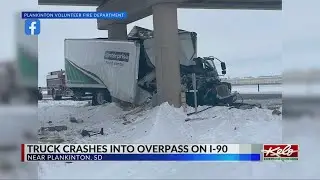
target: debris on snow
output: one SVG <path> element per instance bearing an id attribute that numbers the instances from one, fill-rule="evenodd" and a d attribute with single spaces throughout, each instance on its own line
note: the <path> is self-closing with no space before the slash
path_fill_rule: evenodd
<path id="1" fill-rule="evenodd" d="M 205 120 L 210 118 L 214 118 L 217 116 L 212 116 L 214 117 L 197 117 L 191 118 L 189 117 L 185 119 L 186 122 L 191 121 L 201 120 Z"/>
<path id="2" fill-rule="evenodd" d="M 39 140 L 41 143 L 48 143 L 59 144 L 65 142 L 65 140 L 60 137 L 40 137 Z"/>
<path id="3" fill-rule="evenodd" d="M 81 133 L 82 136 L 84 137 L 88 136 L 89 137 L 94 136 L 100 134 L 100 135 L 104 135 L 104 131 L 102 127 L 101 130 L 98 132 L 90 131 L 86 130 L 82 130 Z"/>
<path id="4" fill-rule="evenodd" d="M 272 110 L 278 110 L 282 107 L 279 105 L 271 105 L 267 107 L 267 109 Z"/>
<path id="5" fill-rule="evenodd" d="M 63 125 L 58 125 L 60 126 L 56 126 L 42 127 L 40 128 L 40 132 L 49 131 L 59 131 L 57 132 L 61 131 L 64 131 L 68 129 L 67 126 Z"/>
<path id="6" fill-rule="evenodd" d="M 82 123 L 85 122 L 81 119 L 76 119 L 75 117 L 71 116 L 70 115 L 69 120 L 71 123 Z"/>
<path id="7" fill-rule="evenodd" d="M 70 116 L 69 119 L 69 121 L 73 123 L 77 123 L 77 119 L 74 117 Z"/>
<path id="8" fill-rule="evenodd" d="M 214 107 L 215 106 L 211 106 L 209 107 L 208 107 L 196 112 L 192 112 L 187 114 L 189 117 L 191 115 L 200 113 L 205 111 Z M 185 109 L 184 110 L 185 112 Z"/>
<path id="9" fill-rule="evenodd" d="M 238 109 L 244 110 L 256 108 L 262 108 L 261 104 L 257 104 L 256 102 L 256 104 L 242 103 L 236 103 L 232 104 L 230 107 L 229 105 L 229 109 L 237 108 Z"/>
<path id="10" fill-rule="evenodd" d="M 281 111 L 280 111 L 276 109 L 275 108 L 272 112 L 272 115 L 281 115 L 282 114 Z"/>
<path id="11" fill-rule="evenodd" d="M 312 122 L 304 121 L 295 128 L 287 124 L 283 127 L 283 123 L 297 124 L 297 121 L 282 121 L 282 116 L 271 115 L 273 110 L 256 108 L 243 110 L 235 108 L 231 109 L 227 107 L 213 107 L 194 116 L 188 117 L 183 110 L 177 109 L 165 103 L 155 108 L 126 116 L 132 123 L 125 125 L 119 117 L 127 113 L 112 103 L 105 106 L 87 107 L 79 102 L 72 102 L 64 101 L 52 102 L 48 101 L 49 106 L 40 101 L 39 110 L 39 120 L 45 124 L 50 120 L 55 124 L 64 124 L 68 126 L 68 130 L 57 132 L 47 132 L 49 137 L 59 137 L 69 143 L 154 143 L 177 143 L 181 144 L 188 143 L 234 143 L 238 144 L 251 143 L 257 144 L 283 142 L 298 143 L 306 147 L 317 144 L 319 125 L 315 125 L 317 121 Z M 317 165 L 318 154 L 314 152 L 317 148 L 302 148 L 301 152 L 302 160 L 292 163 L 272 162 L 254 163 L 214 163 L 182 162 L 178 163 L 166 162 L 90 162 L 83 163 L 79 162 L 68 163 L 50 162 L 39 162 L 39 179 L 165 179 L 281 179 L 288 179 L 308 177 L 315 179 L 319 176 Z M 83 138 L 79 132 L 83 129 L 91 129 L 98 132 L 100 128 L 104 128 L 106 136 L 93 136 L 89 138 Z M 72 123 L 68 120 L 69 114 L 75 117 L 83 117 L 84 123 Z M 185 122 L 185 118 L 208 118 L 206 120 Z M 308 131 L 298 131 L 302 127 Z M 192 112 L 192 108 L 188 107 L 188 112 Z M 198 107 L 199 111 L 207 107 Z M 285 127 L 285 137 L 283 132 Z M 309 153 L 313 155 L 308 157 Z"/>

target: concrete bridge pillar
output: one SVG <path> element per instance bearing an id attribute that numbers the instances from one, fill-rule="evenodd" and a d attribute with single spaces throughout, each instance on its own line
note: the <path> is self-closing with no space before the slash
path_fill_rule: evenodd
<path id="1" fill-rule="evenodd" d="M 125 24 L 113 24 L 109 26 L 108 33 L 108 39 L 113 40 L 127 40 L 127 25 Z"/>
<path id="2" fill-rule="evenodd" d="M 108 39 L 111 40 L 127 40 L 127 24 L 111 24 L 113 25 L 109 25 L 108 32 Z M 114 97 L 112 97 L 112 102 L 122 103 L 121 100 L 118 99 Z"/>
<path id="3" fill-rule="evenodd" d="M 177 10 L 177 4 L 171 3 L 164 3 L 160 4 L 157 4 L 152 7 L 153 15 L 154 32 L 155 44 L 156 73 L 157 85 L 157 102 L 158 104 L 166 102 L 177 107 L 181 107 L 181 100 L 180 95 L 181 91 L 180 66 L 179 56 L 180 48 L 180 43 L 178 35 Z"/>

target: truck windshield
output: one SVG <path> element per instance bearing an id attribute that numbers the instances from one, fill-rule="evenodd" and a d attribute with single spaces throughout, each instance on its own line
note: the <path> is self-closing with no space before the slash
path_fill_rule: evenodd
<path id="1" fill-rule="evenodd" d="M 209 73 L 210 71 L 210 73 L 214 78 L 218 78 L 219 76 L 215 65 L 213 60 L 207 60 L 205 61 L 204 62 L 204 67 Z"/>

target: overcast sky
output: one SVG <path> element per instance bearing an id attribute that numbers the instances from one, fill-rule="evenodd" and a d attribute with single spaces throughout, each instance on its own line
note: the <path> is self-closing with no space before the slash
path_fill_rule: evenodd
<path id="1" fill-rule="evenodd" d="M 320 27 L 318 19 L 320 15 L 318 8 L 320 5 L 320 0 L 285 0 L 283 4 L 284 11 L 259 11 L 237 10 L 202 10 L 178 9 L 178 20 L 180 29 L 197 32 L 198 36 L 198 56 L 207 56 L 214 55 L 227 63 L 227 73 L 229 77 L 244 76 L 254 76 L 279 74 L 283 71 L 283 67 L 290 68 L 313 67 L 316 65 L 320 66 L 320 60 L 316 60 L 320 54 Z M 107 37 L 107 31 L 100 31 L 96 29 L 96 20 L 47 20 L 41 20 L 41 33 L 39 37 L 39 85 L 45 85 L 45 77 L 48 72 L 61 69 L 64 69 L 64 59 L 63 44 L 65 38 L 84 38 Z M 9 34 L 1 33 L 0 37 L 4 45 L 0 49 L 0 59 L 13 58 L 14 54 L 14 47 L 13 38 L 14 34 L 13 23 L 14 20 L 9 17 L 4 20 L 5 28 L 9 30 Z M 12 1 L 0 1 L 0 5 L 1 13 L 8 14 L 20 10 L 33 10 L 38 1 L 32 0 L 22 0 L 18 2 L 14 0 Z M 72 7 L 50 6 L 39 6 L 41 11 L 95 11 L 95 7 Z M 152 15 L 134 23 L 128 25 L 128 32 L 135 25 L 151 29 L 153 28 Z M 7 6 L 11 3 L 11 7 Z"/>

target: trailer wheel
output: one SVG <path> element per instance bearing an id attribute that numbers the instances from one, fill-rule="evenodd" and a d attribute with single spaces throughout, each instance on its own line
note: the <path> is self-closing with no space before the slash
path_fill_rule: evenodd
<path id="1" fill-rule="evenodd" d="M 93 92 L 92 101 L 92 105 L 101 105 L 108 102 L 111 102 L 111 96 L 109 92 L 104 90 L 100 90 L 102 91 L 98 91 L 94 93 Z"/>
<path id="2" fill-rule="evenodd" d="M 83 96 L 86 94 L 84 93 L 83 93 L 80 91 L 74 91 L 74 95 L 71 97 L 76 101 L 81 101 Z"/>

